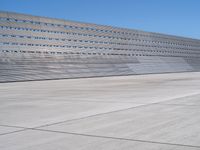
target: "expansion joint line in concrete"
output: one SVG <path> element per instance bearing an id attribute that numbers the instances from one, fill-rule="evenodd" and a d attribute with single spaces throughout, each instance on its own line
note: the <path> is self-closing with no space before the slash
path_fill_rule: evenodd
<path id="1" fill-rule="evenodd" d="M 66 123 L 74 121 L 82 120 L 85 119 L 99 116 L 104 115 L 115 113 L 129 110 L 139 108 L 148 106 L 153 105 L 160 104 L 164 105 L 161 103 L 165 102 L 170 101 L 173 99 L 170 99 L 166 100 L 162 102 L 158 102 L 146 104 L 142 104 L 138 106 L 135 106 L 123 109 L 112 111 L 101 113 L 88 116 L 78 118 L 67 120 L 62 121 L 49 124 L 42 125 L 42 126 L 36 127 L 34 128 L 38 128 L 50 126 L 59 124 Z M 193 94 L 191 95 L 195 95 L 197 94 Z M 184 95 L 183 97 L 185 97 Z M 180 96 L 179 98 L 181 98 Z"/>
<path id="2" fill-rule="evenodd" d="M 115 140 L 130 141 L 134 142 L 147 143 L 158 144 L 163 145 L 167 145 L 176 146 L 183 147 L 198 148 L 200 149 L 200 146 L 191 145 L 179 144 L 175 143 L 161 142 L 154 141 L 144 140 L 137 139 L 125 138 L 119 137 L 103 136 L 99 135 L 85 134 L 79 133 L 69 132 L 59 131 L 51 130 L 41 129 L 37 129 L 33 128 L 32 130 L 34 130 L 48 132 L 58 133 L 67 134 L 79 136 L 83 136 L 97 138 L 110 139 Z"/>
<path id="3" fill-rule="evenodd" d="M 2 135 L 6 135 L 16 133 L 25 131 L 29 130 L 45 132 L 49 132 L 56 133 L 72 135 L 81 136 L 91 137 L 95 138 L 99 138 L 115 140 L 128 141 L 132 142 L 149 143 L 154 144 L 167 145 L 183 147 L 197 148 L 200 149 L 200 146 L 190 145 L 181 144 L 165 142 L 161 142 L 145 140 L 138 139 L 126 138 L 119 137 L 105 136 L 97 135 L 87 134 L 71 132 L 59 131 L 43 129 L 35 128 L 27 128 L 18 126 L 14 126 L 0 125 L 0 126 L 16 128 L 21 128 L 21 130 L 19 130 L 15 131 L 2 134 L 0 134 L 0 136 Z"/>
<path id="4" fill-rule="evenodd" d="M 175 104 L 163 104 L 163 102 L 165 102 L 173 100 L 174 99 L 170 99 L 160 102 L 146 104 L 142 104 L 138 106 L 128 107 L 130 108 L 123 109 L 112 111 L 96 114 L 92 115 L 79 118 L 78 118 L 67 120 L 57 122 L 43 125 L 34 127 L 33 128 L 25 127 L 18 126 L 6 125 L 0 125 L 1 126 L 7 127 L 18 128 L 22 129 L 23 130 L 19 130 L 11 132 L 0 134 L 0 135 L 4 135 L 11 134 L 17 132 L 23 131 L 29 129 L 35 129 L 45 127 L 51 126 L 64 123 L 68 123 L 69 122 L 81 120 L 94 117 L 103 115 L 115 113 L 124 111 L 133 109 L 138 108 L 145 107 L 147 106 L 159 104 L 160 106 L 160 104 L 163 105 L 177 105 Z M 199 93 L 197 94 L 192 94 L 188 96 L 197 95 L 199 94 Z M 197 106 L 195 105 L 183 105 L 186 106 Z M 181 96 L 184 97 L 188 97 L 186 96 Z M 179 98 L 181 98 L 180 96 Z"/>

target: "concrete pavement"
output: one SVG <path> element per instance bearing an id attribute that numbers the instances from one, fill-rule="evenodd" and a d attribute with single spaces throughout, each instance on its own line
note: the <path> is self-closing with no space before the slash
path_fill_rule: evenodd
<path id="1" fill-rule="evenodd" d="M 119 150 L 123 149 L 146 150 L 191 150 L 200 150 L 200 73 L 192 73 L 153 74 L 151 75 L 127 76 L 95 78 L 75 79 L 26 82 L 4 83 L 0 84 L 0 148 L 2 150 L 53 150 L 57 149 L 62 150 L 70 149 L 85 150 L 91 149 L 104 150 Z"/>

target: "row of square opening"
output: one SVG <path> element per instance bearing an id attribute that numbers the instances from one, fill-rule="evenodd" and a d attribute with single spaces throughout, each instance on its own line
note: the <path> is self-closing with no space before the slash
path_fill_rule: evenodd
<path id="1" fill-rule="evenodd" d="M 59 24 L 43 22 L 39 21 L 28 20 L 24 20 L 13 18 L 0 18 L 0 20 L 15 22 L 22 23 L 29 23 L 35 25 L 42 25 L 54 27 L 63 27 L 67 29 L 76 29 L 90 31 L 88 30 L 93 31 L 109 33 L 120 34 L 125 35 L 129 35 L 145 37 L 160 38 L 162 38 L 171 40 L 172 38 L 172 37 L 168 38 L 164 36 L 150 35 L 138 33 L 134 33 L 122 31 L 114 30 L 109 30 L 99 29 L 92 27 L 88 27 L 90 26 L 85 27 L 81 26 L 83 27 L 76 26 Z M 186 40 L 176 39 L 178 38 L 173 38 L 175 40 L 183 42 L 186 42 Z M 191 40 L 190 41 L 190 42 L 195 43 L 197 43 Z M 188 42 L 188 39 L 187 40 Z"/>
<path id="2" fill-rule="evenodd" d="M 1 26 L 2 29 L 11 30 L 21 30 L 26 31 L 41 32 L 53 34 L 60 34 L 76 36 L 90 37 L 99 38 L 105 38 L 111 40 L 118 40 L 123 41 L 121 40 L 127 41 L 131 41 L 147 43 L 158 44 L 163 44 L 172 45 L 188 47 L 195 47 L 199 49 L 200 45 L 188 45 L 177 43 L 173 43 L 161 41 L 153 41 L 151 40 L 137 39 L 123 38 L 119 39 L 118 37 L 104 36 L 98 35 L 86 34 L 70 32 L 55 31 L 39 29 L 26 28 L 20 27 L 3 26 Z"/>
<path id="3" fill-rule="evenodd" d="M 0 34 L 0 37 L 6 38 L 4 37 L 19 38 L 24 38 L 38 40 L 47 40 L 52 41 L 50 40 L 58 41 L 77 42 L 84 43 L 99 44 L 112 45 L 129 46 L 133 46 L 146 47 L 155 48 L 168 49 L 175 50 L 173 49 L 182 50 L 190 51 L 194 51 L 198 52 L 195 54 L 199 54 L 200 52 L 200 50 L 198 49 L 190 48 L 190 49 L 178 47 L 162 46 L 158 45 L 154 45 L 138 44 L 123 43 L 111 42 L 99 41 L 87 40 L 71 39 L 61 38 L 43 37 L 33 36 L 19 35 L 15 35 L 11 34 L 13 35 L 5 34 Z M 122 49 L 120 48 L 115 48 L 118 49 Z M 181 53 L 185 53 L 183 52 L 178 52 Z"/>
<path id="4" fill-rule="evenodd" d="M 14 18 L 10 18 L 0 17 L 0 20 L 3 21 L 15 22 L 22 23 L 27 23 L 35 25 L 41 25 L 55 27 L 62 27 L 66 29 L 76 29 L 80 30 L 93 31 L 109 33 L 120 34 L 125 35 L 129 35 L 145 37 L 160 38 L 170 39 L 172 38 L 168 38 L 163 36 L 150 35 L 138 33 L 133 33 L 124 31 L 114 30 L 110 30 L 100 29 L 93 27 L 88 27 L 90 26 L 85 27 L 81 26 L 83 27 L 69 25 L 59 24 L 43 22 L 39 21 L 27 20 L 23 20 Z M 185 40 L 175 39 L 176 40 L 185 42 Z M 191 42 L 193 42 L 192 40 Z"/>
<path id="5" fill-rule="evenodd" d="M 127 56 L 131 57 L 140 56 L 152 56 L 156 57 L 154 56 L 165 57 L 178 57 L 193 58 L 200 58 L 196 56 L 182 56 L 166 55 L 168 56 L 161 55 L 157 55 L 141 54 L 134 54 L 130 53 L 132 54 L 120 53 L 102 53 L 86 52 L 69 52 L 53 51 L 33 51 L 29 50 L 31 51 L 19 50 L 0 50 L 0 52 L 7 53 L 21 53 L 36 54 L 44 54 L 57 55 L 55 54 L 60 55 L 99 55 L 103 56 L 107 55 L 112 56 Z"/>
<path id="6" fill-rule="evenodd" d="M 44 32 L 49 33 L 58 34 L 62 34 L 75 35 L 84 36 L 100 38 L 113 39 L 119 40 L 134 41 L 143 42 L 159 44 L 160 44 L 177 45 L 189 47 L 199 47 L 200 45 L 194 45 L 196 44 L 191 45 L 187 44 L 175 43 L 167 41 L 154 41 L 143 39 L 129 38 L 119 37 L 98 35 L 94 34 L 90 34 L 71 32 L 55 31 L 51 30 L 37 29 L 27 28 L 17 27 L 13 27 L 3 26 L 5 27 L 1 27 L 3 28 L 19 30 L 30 31 Z"/>
<path id="7" fill-rule="evenodd" d="M 123 51 L 130 51 L 147 52 L 148 54 L 151 53 L 157 53 L 165 55 L 169 55 L 169 53 L 174 54 L 180 56 L 190 55 L 194 55 L 198 56 L 200 54 L 198 53 L 185 52 L 175 51 L 168 51 L 156 50 L 152 50 L 136 49 L 119 49 L 113 48 L 99 47 L 95 47 L 89 46 L 91 47 L 83 46 L 79 46 L 63 45 L 56 45 L 40 44 L 25 43 L 9 42 L 0 42 L 0 45 L 6 45 L 19 46 L 23 46 L 38 47 L 42 47 L 57 48 L 61 48 L 74 49 L 91 50 L 115 50 L 120 51 L 118 50 Z"/>

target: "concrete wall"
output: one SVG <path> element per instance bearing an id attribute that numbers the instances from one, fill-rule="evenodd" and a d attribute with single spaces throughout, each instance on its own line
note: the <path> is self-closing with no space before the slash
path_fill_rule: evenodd
<path id="1" fill-rule="evenodd" d="M 102 76 L 139 74 L 194 71 L 200 71 L 200 41 L 198 40 L 147 32 L 119 28 L 106 26 L 53 19 L 42 17 L 3 12 L 0 12 L 0 82 L 31 80 L 53 79 Z"/>

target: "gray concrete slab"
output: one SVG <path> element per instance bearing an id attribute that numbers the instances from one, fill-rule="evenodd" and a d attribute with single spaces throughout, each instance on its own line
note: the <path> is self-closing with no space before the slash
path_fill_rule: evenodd
<path id="1" fill-rule="evenodd" d="M 200 147 L 200 110 L 198 106 L 177 106 L 156 104 L 152 104 L 152 105 L 140 107 L 110 114 L 93 117 L 88 118 L 70 122 L 44 127 L 42 129 L 54 131 L 67 132 L 78 133 L 97 136 L 115 137 L 122 138 L 126 138 L 135 140 L 139 140 L 152 141 L 164 143 L 182 144 L 198 146 Z"/>
<path id="2" fill-rule="evenodd" d="M 70 101 L 58 100 L 59 101 L 48 99 L 50 100 L 45 100 L 45 97 L 44 100 L 28 101 L 30 100 L 22 100 L 20 99 L 13 102 L 8 102 L 8 104 L 5 104 L 0 106 L 0 125 L 8 125 L 13 126 L 11 125 L 26 127 L 30 127 L 28 128 L 34 127 L 41 126 L 54 123 L 66 121 L 89 116 L 103 113 L 107 113 L 111 111 L 115 111 L 123 109 L 125 109 L 133 107 L 140 105 L 140 104 L 118 103 L 105 103 L 83 102 L 74 102 Z"/>
<path id="3" fill-rule="evenodd" d="M 0 83 L 0 149 L 4 150 L 13 149 L 25 150 L 28 149 L 40 149 L 44 150 L 49 149 L 121 149 L 157 150 L 162 149 L 166 150 L 173 149 L 181 150 L 196 149 L 200 149 L 200 108 L 200 73 L 191 73 L 156 74 L 150 75 L 130 76 L 77 79 L 26 82 L 4 83 Z"/>
<path id="4" fill-rule="evenodd" d="M 196 95 L 192 95 L 184 97 L 185 98 L 180 98 L 174 99 L 170 101 L 162 102 L 165 104 L 180 105 L 189 105 L 190 107 L 190 105 L 194 106 L 198 106 L 199 108 L 200 102 L 200 94 L 194 94 Z"/>
<path id="5" fill-rule="evenodd" d="M 34 131 L 23 131 L 25 132 L 13 133 L 12 135 L 0 136 L 0 149 L 3 150 L 58 150 L 111 150 L 145 150 L 181 150 L 185 149 L 186 150 L 198 150 L 198 148 L 194 147 L 188 147 L 177 145 L 172 145 L 157 143 L 150 143 L 139 141 L 133 141 L 121 139 L 117 139 L 96 137 L 84 136 L 80 135 L 76 135 L 61 133 L 52 132 Z"/>
<path id="6" fill-rule="evenodd" d="M 17 128 L 13 127 L 1 126 L 0 127 L 0 136 L 3 135 L 9 134 L 20 130 L 21 132 L 22 129 Z"/>

